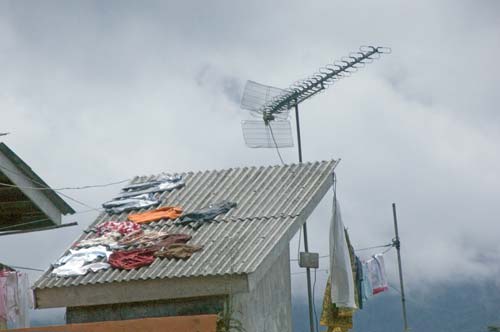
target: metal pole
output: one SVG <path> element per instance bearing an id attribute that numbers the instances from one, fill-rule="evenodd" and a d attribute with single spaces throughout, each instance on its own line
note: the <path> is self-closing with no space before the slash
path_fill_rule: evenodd
<path id="1" fill-rule="evenodd" d="M 314 319 L 313 310 L 314 302 L 313 304 L 312 294 L 311 277 L 310 268 L 306 268 L 306 272 L 308 293 L 309 314 L 310 322 L 310 332 L 314 332 L 315 323 Z M 295 112 L 296 120 L 297 136 L 298 146 L 299 162 L 302 163 L 302 152 L 300 130 L 300 123 L 299 116 L 298 105 L 299 104 L 295 103 Z M 308 245 L 307 226 L 305 221 L 303 225 L 304 248 L 305 252 L 308 252 Z"/>
<path id="2" fill-rule="evenodd" d="M 298 105 L 299 104 L 295 103 L 295 110 L 296 122 L 297 134 L 298 148 L 299 162 L 302 163 L 302 149 L 301 144 L 300 125 L 300 121 L 299 116 Z"/>
<path id="3" fill-rule="evenodd" d="M 398 263 L 401 295 L 402 306 L 404 325 L 404 331 L 408 331 L 408 326 L 406 308 L 403 277 L 402 270 L 401 258 L 400 249 L 400 241 L 399 237 L 397 220 L 396 209 L 396 204 L 392 203 L 393 216 L 394 220 L 395 238 L 393 241 L 394 248 L 395 246 L 397 250 Z"/>

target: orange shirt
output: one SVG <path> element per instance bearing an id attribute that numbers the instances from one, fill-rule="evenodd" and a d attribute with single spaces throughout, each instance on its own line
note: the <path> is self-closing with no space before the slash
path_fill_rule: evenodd
<path id="1" fill-rule="evenodd" d="M 130 214 L 128 217 L 129 220 L 134 222 L 138 224 L 149 223 L 149 222 L 158 221 L 162 219 L 171 219 L 173 220 L 178 218 L 182 213 L 182 207 L 162 207 L 151 211 L 142 212 L 144 213 Z"/>

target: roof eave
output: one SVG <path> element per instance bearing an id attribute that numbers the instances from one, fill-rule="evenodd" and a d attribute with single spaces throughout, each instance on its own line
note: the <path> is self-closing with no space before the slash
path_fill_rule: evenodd
<path id="1" fill-rule="evenodd" d="M 124 282 L 90 284 L 73 287 L 43 288 L 34 288 L 35 308 L 40 309 L 45 308 L 85 306 L 137 302 L 187 298 L 224 295 L 249 291 L 247 274 L 231 275 L 196 277 L 168 278 L 162 279 L 135 280 Z"/>
<path id="2" fill-rule="evenodd" d="M 51 187 L 46 183 L 13 151 L 4 143 L 0 143 L 0 153 L 4 155 L 15 167 L 17 171 L 21 173 L 35 185 L 37 185 L 49 188 Z M 50 189 L 51 190 L 43 190 L 43 194 L 55 205 L 62 215 L 74 214 L 75 210 L 68 204 L 54 191 Z"/>

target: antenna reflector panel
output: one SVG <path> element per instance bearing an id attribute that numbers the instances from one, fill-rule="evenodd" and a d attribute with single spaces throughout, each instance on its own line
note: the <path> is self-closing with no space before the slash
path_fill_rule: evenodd
<path id="1" fill-rule="evenodd" d="M 264 121 L 250 120 L 244 120 L 242 123 L 243 134 L 246 146 L 252 148 L 288 148 L 294 146 L 291 125 L 289 120 L 280 120 L 270 121 L 267 125 Z"/>
<path id="2" fill-rule="evenodd" d="M 255 112 L 260 116 L 263 106 L 273 101 L 277 97 L 286 93 L 286 91 L 278 88 L 262 84 L 250 80 L 247 81 L 244 89 L 242 98 L 240 106 L 243 109 Z M 280 119 L 288 119 L 289 113 L 288 111 L 284 111 L 275 114 L 276 117 Z"/>

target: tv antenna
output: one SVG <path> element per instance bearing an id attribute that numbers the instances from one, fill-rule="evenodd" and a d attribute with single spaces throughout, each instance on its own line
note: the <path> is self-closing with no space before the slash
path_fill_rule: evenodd
<path id="1" fill-rule="evenodd" d="M 257 120 L 246 120 L 242 121 L 242 126 L 245 143 L 248 147 L 255 148 L 278 148 L 293 147 L 293 141 L 291 125 L 289 119 L 290 114 L 288 110 L 273 114 L 262 108 L 267 104 L 279 96 L 285 94 L 285 90 L 251 81 L 247 81 L 241 101 L 241 108 L 249 110 L 251 115 L 261 119 Z"/>
<path id="2" fill-rule="evenodd" d="M 281 89 L 261 84 L 251 81 L 247 81 L 241 103 L 241 108 L 249 110 L 251 114 L 262 118 L 258 120 L 248 120 L 242 121 L 244 139 L 247 146 L 253 148 L 276 148 L 281 161 L 283 162 L 278 148 L 293 147 L 293 138 L 289 118 L 291 108 L 295 110 L 298 152 L 299 162 L 302 163 L 302 153 L 299 112 L 299 104 L 321 92 L 341 79 L 349 76 L 361 68 L 379 58 L 383 54 L 390 54 L 392 49 L 385 47 L 361 46 L 358 51 L 352 52 L 346 57 L 320 68 L 317 72 L 305 79 L 295 82 L 286 89 Z M 315 322 L 313 314 L 313 306 L 310 268 L 306 267 L 310 325 L 310 331 L 314 332 Z M 308 252 L 307 224 L 303 223 L 304 251 Z"/>

